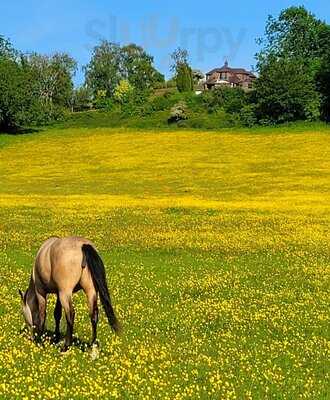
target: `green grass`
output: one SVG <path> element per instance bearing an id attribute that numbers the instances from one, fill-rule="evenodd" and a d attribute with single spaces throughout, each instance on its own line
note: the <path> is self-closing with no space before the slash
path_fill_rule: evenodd
<path id="1" fill-rule="evenodd" d="M 330 160 L 329 128 L 321 124 L 304 124 L 252 130 L 230 130 L 217 132 L 156 130 L 110 129 L 95 119 L 85 124 L 85 115 L 76 127 L 56 127 L 33 134 L 17 136 L 0 135 L 0 327 L 0 398 L 56 399 L 60 398 L 223 399 L 328 399 L 330 371 L 329 286 Z M 83 345 L 91 338 L 85 298 L 82 293 L 75 295 L 76 321 L 75 327 L 76 345 L 65 355 L 60 355 L 59 348 L 46 341 L 38 347 L 19 331 L 23 322 L 17 288 L 26 288 L 36 252 L 43 240 L 52 235 L 77 235 L 90 237 L 96 244 L 107 266 L 107 275 L 115 307 L 124 326 L 124 334 L 120 337 L 113 336 L 102 311 L 99 327 L 100 350 L 97 357 Z M 54 329 L 52 314 L 55 299 L 51 296 L 48 315 L 48 329 Z"/>
<path id="2" fill-rule="evenodd" d="M 117 110 L 109 111 L 96 110 L 83 112 L 70 113 L 66 115 L 65 120 L 54 124 L 55 129 L 90 128 L 121 128 L 139 130 L 159 130 L 163 131 L 202 130 L 220 131 L 218 130 L 235 131 L 250 131 L 253 129 L 240 127 L 239 117 L 227 115 L 224 112 L 208 114 L 204 109 L 189 110 L 189 117 L 187 121 L 183 121 L 179 124 L 168 124 L 168 118 L 170 114 L 170 109 L 162 111 L 154 111 L 149 115 L 144 116 L 136 115 L 127 116 Z M 301 132 L 312 129 L 319 130 L 327 129 L 327 125 L 322 122 L 294 122 L 271 127 L 265 126 L 257 126 L 253 128 L 254 132 L 268 133 L 294 131 Z M 178 101 L 174 101 L 174 104 Z"/>

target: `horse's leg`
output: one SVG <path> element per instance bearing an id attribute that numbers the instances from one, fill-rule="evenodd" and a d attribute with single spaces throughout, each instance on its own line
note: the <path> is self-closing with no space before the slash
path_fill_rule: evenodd
<path id="1" fill-rule="evenodd" d="M 66 316 L 67 326 L 67 330 L 65 338 L 64 346 L 62 350 L 62 351 L 66 351 L 72 343 L 73 333 L 74 318 L 75 314 L 72 301 L 72 292 L 65 292 L 61 291 L 59 294 L 61 304 L 64 310 Z"/>
<path id="2" fill-rule="evenodd" d="M 58 294 L 56 305 L 54 310 L 55 328 L 55 338 L 57 342 L 60 338 L 60 323 L 62 315 L 62 307 Z"/>
<path id="3" fill-rule="evenodd" d="M 92 339 L 91 344 L 92 346 L 95 342 L 97 337 L 97 331 L 98 315 L 97 294 L 94 290 L 87 291 L 86 294 L 88 302 L 89 311 L 92 327 Z"/>
<path id="4" fill-rule="evenodd" d="M 38 335 L 39 333 L 40 335 L 44 332 L 45 326 L 46 316 L 47 296 L 47 294 L 46 293 L 42 291 L 36 290 L 36 295 L 38 300 L 39 318 L 39 326 L 37 327 L 38 331 Z"/>

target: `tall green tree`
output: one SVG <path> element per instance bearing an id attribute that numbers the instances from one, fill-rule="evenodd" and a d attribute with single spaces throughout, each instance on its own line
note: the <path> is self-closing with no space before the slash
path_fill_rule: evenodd
<path id="1" fill-rule="evenodd" d="M 85 68 L 85 73 L 86 83 L 92 90 L 95 97 L 99 91 L 106 91 L 106 97 L 109 98 L 113 97 L 116 88 L 120 81 L 126 80 L 138 91 L 143 91 L 152 87 L 158 82 L 165 79 L 153 66 L 153 57 L 146 53 L 143 48 L 135 44 L 131 44 L 121 47 L 113 42 L 104 41 L 94 48 L 90 63 Z"/>
<path id="2" fill-rule="evenodd" d="M 94 96 L 96 97 L 98 92 L 105 91 L 107 97 L 112 97 L 115 89 L 122 78 L 121 65 L 122 67 L 122 58 L 120 46 L 114 43 L 103 41 L 100 44 L 94 47 L 91 59 L 88 65 L 84 66 L 86 84 L 92 91 Z"/>
<path id="3" fill-rule="evenodd" d="M 187 92 L 192 91 L 194 86 L 192 69 L 191 68 L 188 61 L 188 52 L 184 49 L 178 48 L 171 54 L 172 62 L 171 70 L 174 72 L 178 91 L 181 92 Z"/>
<path id="4" fill-rule="evenodd" d="M 258 103 L 257 109 L 260 117 L 278 122 L 299 119 L 313 119 L 320 115 L 320 93 L 318 89 L 317 79 L 326 45 L 322 36 L 327 24 L 317 18 L 302 6 L 300 7 L 291 7 L 281 12 L 278 18 L 269 17 L 266 27 L 265 36 L 258 41 L 263 47 L 257 55 L 259 77 L 256 87 L 256 93 L 254 97 Z"/>
<path id="5" fill-rule="evenodd" d="M 64 107 L 70 107 L 72 98 L 74 86 L 73 83 L 73 77 L 77 68 L 77 64 L 75 60 L 66 53 L 56 53 L 50 56 L 34 53 L 26 56 L 26 61 L 34 75 L 35 90 L 41 102 L 45 105 L 50 107 L 53 105 Z"/>
<path id="6" fill-rule="evenodd" d="M 259 63 L 268 62 L 268 57 L 287 58 L 292 58 L 301 60 L 308 64 L 314 62 L 316 58 L 320 58 L 324 50 L 320 36 L 322 31 L 326 25 L 324 22 L 318 19 L 304 7 L 291 7 L 282 11 L 277 19 L 270 15 L 266 25 L 265 36 L 258 41 L 262 48 L 257 57 Z"/>
<path id="7" fill-rule="evenodd" d="M 32 75 L 29 70 L 25 68 L 22 64 L 10 58 L 4 57 L 0 57 L 0 131 L 12 131 L 24 125 L 32 122 L 33 118 L 33 111 L 38 98 L 34 95 Z"/>
<path id="8" fill-rule="evenodd" d="M 314 120 L 320 117 L 320 96 L 315 87 L 315 81 L 308 72 L 308 68 L 298 60 L 292 59 L 279 59 L 271 56 L 267 64 L 263 63 L 259 77 L 255 84 L 255 96 L 257 100 L 256 110 L 259 120 L 266 120 L 270 122 L 277 123 L 299 120 Z"/>
<path id="9" fill-rule="evenodd" d="M 164 80 L 164 76 L 159 73 L 153 66 L 153 57 L 146 53 L 146 51 L 141 47 L 134 44 L 130 44 L 121 48 L 122 62 L 122 78 L 127 80 L 135 89 L 143 91 L 152 87 L 157 83 Z"/>

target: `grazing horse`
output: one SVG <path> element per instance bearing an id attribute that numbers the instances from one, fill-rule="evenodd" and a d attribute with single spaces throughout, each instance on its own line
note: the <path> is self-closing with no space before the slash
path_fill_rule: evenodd
<path id="1" fill-rule="evenodd" d="M 111 303 L 106 277 L 104 265 L 101 258 L 93 245 L 89 240 L 78 237 L 69 237 L 65 238 L 51 237 L 43 243 L 37 254 L 32 272 L 28 289 L 25 293 L 19 290 L 21 298 L 23 315 L 28 326 L 38 334 L 42 334 L 45 327 L 47 295 L 51 293 L 57 294 L 57 300 L 54 312 L 54 316 L 56 324 L 55 335 L 58 341 L 60 337 L 60 323 L 63 307 L 67 323 L 67 330 L 64 343 L 63 351 L 67 350 L 72 343 L 74 319 L 75 314 L 72 301 L 72 294 L 82 289 L 85 293 L 87 298 L 92 327 L 92 345 L 95 341 L 97 336 L 98 308 L 97 301 L 98 294 L 111 327 L 118 334 L 120 330 L 120 326 Z"/>

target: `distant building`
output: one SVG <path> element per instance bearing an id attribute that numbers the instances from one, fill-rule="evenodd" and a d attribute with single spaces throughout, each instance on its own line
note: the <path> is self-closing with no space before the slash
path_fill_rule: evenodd
<path id="1" fill-rule="evenodd" d="M 246 70 L 242 68 L 230 68 L 227 61 L 226 61 L 223 67 L 219 68 L 215 68 L 206 74 L 206 79 L 204 85 L 204 89 L 208 90 L 223 86 L 232 87 L 241 87 L 242 89 L 247 91 L 253 89 L 253 83 L 257 77 L 253 73 Z"/>

